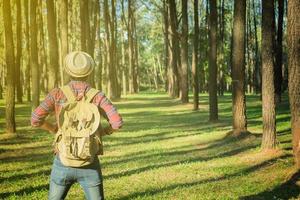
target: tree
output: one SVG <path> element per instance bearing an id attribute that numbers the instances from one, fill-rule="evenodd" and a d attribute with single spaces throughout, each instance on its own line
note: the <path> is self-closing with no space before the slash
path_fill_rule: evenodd
<path id="1" fill-rule="evenodd" d="M 88 6 L 89 1 L 87 0 L 81 0 L 80 3 L 80 21 L 81 39 L 81 47 L 82 51 L 88 52 L 87 39 L 89 32 L 87 29 L 88 27 L 88 30 L 90 26 L 89 23 Z"/>
<path id="2" fill-rule="evenodd" d="M 20 70 L 21 66 L 22 48 L 21 41 L 22 43 L 22 17 L 21 4 L 21 0 L 17 0 L 16 3 L 17 7 L 16 12 L 17 10 L 17 26 L 16 30 L 17 36 L 17 52 L 16 56 L 15 75 L 15 81 L 16 87 L 17 101 L 20 103 L 22 103 L 22 97 L 23 95 L 21 83 L 21 72 Z"/>
<path id="3" fill-rule="evenodd" d="M 38 58 L 37 43 L 37 27 L 36 16 L 37 0 L 31 0 L 30 9 L 30 40 L 31 54 L 30 58 L 31 62 L 31 66 L 32 94 L 32 109 L 35 109 L 39 104 L 40 85 L 39 74 Z"/>
<path id="4" fill-rule="evenodd" d="M 282 43 L 283 29 L 283 25 L 284 5 L 284 0 L 278 0 L 278 16 L 276 44 L 276 58 L 274 75 L 275 93 L 275 102 L 277 103 L 281 102 L 281 97 L 282 79 L 283 81 L 282 72 Z"/>
<path id="5" fill-rule="evenodd" d="M 166 81 L 165 90 L 167 93 L 168 89 L 168 86 L 169 82 L 168 78 L 169 68 L 169 34 L 168 29 L 169 25 L 168 12 L 167 0 L 163 0 L 163 9 L 162 13 L 163 17 L 164 27 L 164 62 L 165 74 L 164 78 Z"/>
<path id="6" fill-rule="evenodd" d="M 262 64 L 262 104 L 263 126 L 262 149 L 266 150 L 267 149 L 274 149 L 276 146 L 276 124 L 275 107 L 274 84 L 274 65 L 273 61 L 274 53 L 274 43 L 273 38 L 274 30 L 274 26 L 271 25 L 274 23 L 274 0 L 263 0 L 262 3 Z"/>
<path id="7" fill-rule="evenodd" d="M 115 19 L 116 21 L 115 13 L 115 0 L 112 0 L 112 5 L 111 16 L 109 12 L 108 0 L 104 0 L 104 20 L 106 36 L 105 45 L 106 43 L 107 57 L 108 77 L 108 96 L 113 99 L 116 99 L 120 97 L 118 94 L 118 85 L 116 67 L 117 63 L 116 56 L 116 40 Z"/>
<path id="8" fill-rule="evenodd" d="M 297 0 L 289 0 L 287 5 L 288 9 L 287 18 L 287 30 L 288 38 L 287 36 L 288 56 L 289 76 L 288 80 L 289 88 L 289 98 L 291 114 L 292 139 L 293 147 L 293 151 L 296 163 L 297 168 L 300 169 L 300 149 L 299 145 L 300 137 L 300 118 L 299 120 L 300 112 L 300 98 L 299 94 L 300 86 L 300 78 L 299 74 L 300 72 L 299 68 L 300 64 L 300 50 L 299 52 L 300 46 L 300 29 L 299 31 L 300 23 L 300 11 L 299 13 L 300 7 L 300 2 Z"/>
<path id="9" fill-rule="evenodd" d="M 25 72 L 25 85 L 27 100 L 29 103 L 31 100 L 31 83 L 30 85 L 31 80 L 30 73 L 31 75 L 30 64 L 30 38 L 29 31 L 30 33 L 29 22 L 29 16 L 28 12 L 29 10 L 28 5 L 29 7 L 29 2 L 28 0 L 24 0 L 24 6 L 25 22 L 26 32 L 25 30 L 26 46 L 26 52 L 28 59 L 27 58 L 27 63 Z"/>
<path id="10" fill-rule="evenodd" d="M 111 63 L 109 66 L 109 97 L 113 99 L 117 99 L 120 98 L 120 92 L 119 92 L 117 71 L 118 61 L 117 47 L 116 20 L 116 9 L 115 0 L 111 0 L 111 4 L 112 8 L 111 11 L 110 30 L 111 35 L 110 50 L 110 59 Z"/>
<path id="11" fill-rule="evenodd" d="M 168 8 L 169 20 L 170 24 L 169 25 L 169 38 L 170 42 L 169 47 L 170 45 L 169 52 L 169 68 L 170 66 L 169 72 L 170 70 L 169 77 L 170 75 L 169 82 L 169 95 L 174 98 L 179 96 L 179 81 L 178 64 L 179 54 L 178 56 L 179 48 L 179 40 L 177 30 L 177 18 L 176 5 L 175 0 L 168 0 L 168 5 L 167 3 Z"/>
<path id="12" fill-rule="evenodd" d="M 128 44 L 129 42 L 128 48 L 129 54 L 128 52 L 129 58 L 129 93 L 136 93 L 137 91 L 137 82 L 136 69 L 135 54 L 137 53 L 135 50 L 134 31 L 135 33 L 134 26 L 134 3 L 132 0 L 128 0 L 128 23 L 127 27 L 128 39 Z"/>
<path id="13" fill-rule="evenodd" d="M 209 84 L 209 120 L 212 121 L 217 121 L 218 119 L 218 115 L 217 84 L 217 59 L 216 61 L 217 55 L 217 9 L 216 0 L 209 0 L 210 7 L 209 22 Z"/>
<path id="14" fill-rule="evenodd" d="M 62 0 L 58 3 L 60 3 L 60 15 L 59 13 L 60 19 L 60 30 L 61 37 L 60 35 L 61 53 L 61 65 L 60 69 L 61 71 L 61 75 L 62 83 L 65 84 L 70 80 L 68 75 L 65 73 L 63 65 L 63 61 L 68 52 L 68 0 Z"/>
<path id="15" fill-rule="evenodd" d="M 261 66 L 260 59 L 261 59 L 260 55 L 258 51 L 258 43 L 257 26 L 257 18 L 256 13 L 255 0 L 252 0 L 252 4 L 253 14 L 254 29 L 255 47 L 255 56 L 254 63 L 255 61 L 254 68 L 254 81 L 253 79 L 256 94 L 258 94 L 260 91 L 261 93 Z"/>
<path id="16" fill-rule="evenodd" d="M 44 32 L 44 22 L 42 10 L 43 10 L 43 3 L 42 1 L 38 1 L 38 5 L 37 6 L 38 10 L 37 13 L 38 13 L 37 17 L 38 31 L 37 35 L 39 42 L 38 40 L 38 45 L 39 59 L 38 57 L 39 63 L 38 65 L 40 69 L 40 88 L 41 92 L 44 92 L 44 94 L 47 94 L 48 90 L 46 89 L 48 89 L 47 84 L 48 86 L 47 72 L 48 68 L 47 63 L 47 56 L 45 44 L 45 37 L 46 39 Z"/>
<path id="17" fill-rule="evenodd" d="M 199 35 L 199 31 L 198 6 L 198 0 L 194 0 L 194 37 L 193 41 L 194 47 L 193 45 L 192 63 L 192 67 L 193 85 L 193 97 L 194 103 L 193 101 L 194 109 L 194 110 L 198 110 L 199 108 L 199 82 L 198 75 L 199 77 L 198 66 L 198 51 Z"/>
<path id="18" fill-rule="evenodd" d="M 15 66 L 14 45 L 13 40 L 12 23 L 11 14 L 11 9 L 10 0 L 7 0 L 3 2 L 3 17 L 5 33 L 5 52 L 7 72 L 6 79 L 7 83 L 6 88 L 6 97 L 5 95 L 6 103 L 6 110 L 5 114 L 6 124 L 6 132 L 12 134 L 16 132 L 15 115 L 15 84 L 14 80 Z"/>
<path id="19" fill-rule="evenodd" d="M 233 124 L 233 134 L 236 136 L 240 135 L 242 132 L 247 130 L 246 113 L 245 90 L 245 39 L 246 17 L 246 0 L 234 0 L 234 13 L 233 32 L 232 56 L 231 61 L 232 59 L 232 102 Z"/>
<path id="20" fill-rule="evenodd" d="M 189 102 L 188 93 L 189 89 L 188 82 L 188 18 L 187 9 L 188 5 L 187 0 L 182 0 L 182 29 L 181 48 L 181 93 L 181 99 L 182 103 L 187 103 Z"/>
<path id="21" fill-rule="evenodd" d="M 50 63 L 48 71 L 48 81 L 49 79 L 48 86 L 48 90 L 53 88 L 57 86 L 57 82 L 58 76 L 57 78 L 59 62 L 58 51 L 58 43 L 56 29 L 57 28 L 56 23 L 56 17 L 55 11 L 54 4 L 53 0 L 48 0 L 46 1 L 47 5 L 47 24 L 48 32 L 49 52 L 49 57 Z"/>

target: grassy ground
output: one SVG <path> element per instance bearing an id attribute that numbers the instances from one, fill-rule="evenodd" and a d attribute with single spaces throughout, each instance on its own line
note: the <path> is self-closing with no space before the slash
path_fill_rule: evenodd
<path id="1" fill-rule="evenodd" d="M 165 199 L 276 199 L 297 199 L 300 190 L 294 182 L 287 181 L 287 177 L 293 170 L 293 159 L 291 153 L 291 139 L 289 125 L 290 116 L 286 99 L 279 107 L 277 117 L 277 126 L 280 151 L 269 153 L 260 153 L 260 147 L 262 123 L 260 102 L 258 96 L 247 96 L 247 104 L 248 126 L 253 136 L 235 139 L 224 137 L 231 128 L 231 96 L 226 96 L 219 98 L 219 107 L 220 121 L 216 123 L 208 123 L 208 98 L 205 94 L 201 96 L 200 111 L 192 111 L 192 104 L 181 105 L 177 100 L 172 100 L 164 94 L 144 93 L 130 96 L 116 103 L 119 111 L 124 119 L 124 127 L 121 131 L 105 138 L 105 155 L 101 157 L 104 182 L 105 195 L 107 199 L 150 199 L 154 200 Z M 47 199 L 48 181 L 53 156 L 51 151 L 52 135 L 37 129 L 33 129 L 29 126 L 30 114 L 29 104 L 19 104 L 16 109 L 18 125 L 18 136 L 10 136 L 4 133 L 4 102 L 0 100 L 0 199 Z M 70 190 L 67 199 L 84 199 L 83 192 L 79 185 L 75 184 Z"/>

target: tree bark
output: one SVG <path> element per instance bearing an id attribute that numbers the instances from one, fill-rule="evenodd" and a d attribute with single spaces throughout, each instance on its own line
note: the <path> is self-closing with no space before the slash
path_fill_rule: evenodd
<path id="1" fill-rule="evenodd" d="M 177 22 L 176 5 L 175 0 L 168 0 L 169 16 L 169 20 L 170 24 L 169 28 L 170 44 L 170 52 L 169 54 L 170 58 L 169 62 L 169 66 L 171 66 L 170 71 L 171 81 L 169 90 L 170 92 L 170 97 L 175 98 L 179 96 L 179 87 L 178 62 L 179 57 L 178 53 L 179 45 L 179 40 L 177 30 Z"/>
<path id="2" fill-rule="evenodd" d="M 274 65 L 273 61 L 274 53 L 274 44 L 273 39 L 274 39 L 273 35 L 275 31 L 272 25 L 274 22 L 274 0 L 263 0 L 262 3 L 262 64 L 262 104 L 263 126 L 262 149 L 265 150 L 270 149 L 274 149 L 276 146 L 276 122 L 275 107 L 274 84 Z"/>
<path id="3" fill-rule="evenodd" d="M 232 58 L 231 57 L 232 63 L 232 102 L 233 124 L 233 135 L 238 136 L 243 132 L 247 130 L 246 113 L 245 90 L 245 40 L 246 18 L 246 0 L 234 0 L 234 12 L 233 33 Z"/>
<path id="4" fill-rule="evenodd" d="M 100 30 L 100 2 L 98 1 L 96 2 L 96 6 L 97 24 L 97 28 L 98 26 L 96 33 L 97 33 L 98 45 L 98 67 L 97 80 L 96 78 L 98 87 L 97 88 L 102 91 L 102 69 L 103 65 L 102 60 L 102 53 L 103 53 L 101 37 Z"/>
<path id="5" fill-rule="evenodd" d="M 283 77 L 282 76 L 282 41 L 283 29 L 283 25 L 284 5 L 284 0 L 278 0 L 278 23 L 277 28 L 276 47 L 276 54 L 275 71 L 274 75 L 275 93 L 275 100 L 276 104 L 281 102 L 281 90 Z"/>
<path id="6" fill-rule="evenodd" d="M 288 10 L 287 15 L 287 32 L 288 38 L 287 36 L 288 56 L 288 63 L 289 69 L 288 67 L 289 79 L 288 77 L 289 83 L 289 98 L 291 114 L 291 123 L 293 139 L 293 151 L 297 168 L 300 169 L 300 150 L 299 146 L 300 136 L 300 117 L 299 119 L 300 113 L 300 98 L 299 94 L 300 86 L 300 75 L 299 77 L 300 69 L 299 70 L 300 62 L 300 50 L 299 52 L 300 46 L 300 20 L 299 22 L 300 16 L 300 2 L 297 0 L 289 0 L 287 6 Z"/>
<path id="7" fill-rule="evenodd" d="M 6 102 L 6 110 L 5 114 L 6 124 L 6 132 L 10 134 L 14 134 L 16 132 L 15 113 L 15 84 L 14 80 L 15 66 L 15 61 L 14 48 L 13 37 L 12 26 L 11 9 L 10 0 L 7 0 L 3 2 L 3 16 L 5 40 L 5 54 L 7 71 L 6 80 L 7 85 L 6 86 L 6 92 L 5 96 Z"/>
<path id="8" fill-rule="evenodd" d="M 39 59 L 39 63 L 38 65 L 41 70 L 40 71 L 40 80 L 39 78 L 40 86 L 40 91 L 47 95 L 48 91 L 47 88 L 48 90 L 47 71 L 48 68 L 47 63 L 47 56 L 45 44 L 44 24 L 43 16 L 42 11 L 43 10 L 42 3 L 44 2 L 39 1 L 37 6 L 38 10 L 37 13 L 38 13 L 37 17 L 38 31 L 38 48 L 39 56 L 38 61 Z"/>
<path id="9" fill-rule="evenodd" d="M 116 13 L 115 0 L 111 0 L 111 4 L 112 8 L 111 11 L 110 30 L 111 37 L 110 48 L 110 60 L 111 62 L 109 66 L 109 76 L 110 82 L 109 80 L 110 86 L 110 93 L 109 97 L 113 99 L 117 99 L 120 98 L 120 93 L 118 92 L 119 88 L 118 89 L 117 69 L 118 61 L 116 47 L 117 49 L 116 40 L 117 40 L 116 35 Z"/>
<path id="10" fill-rule="evenodd" d="M 217 55 L 217 11 L 216 0 L 209 0 L 210 6 L 209 25 L 209 84 L 209 120 L 212 121 L 217 121 L 218 119 L 218 110 L 217 89 L 217 59 L 216 61 Z"/>
<path id="11" fill-rule="evenodd" d="M 29 103 L 31 100 L 31 88 L 30 84 L 31 80 L 30 76 L 31 72 L 30 67 L 30 40 L 29 31 L 30 33 L 29 26 L 29 16 L 28 12 L 29 10 L 28 6 L 29 4 L 28 0 L 24 0 L 24 5 L 25 23 L 26 29 L 25 33 L 26 41 L 26 48 L 27 60 L 25 72 L 25 84 L 27 100 Z"/>
<path id="12" fill-rule="evenodd" d="M 48 71 L 48 79 L 49 81 L 48 86 L 48 90 L 52 89 L 57 86 L 58 78 L 57 74 L 58 74 L 59 59 L 58 54 L 58 42 L 56 30 L 56 17 L 54 4 L 53 0 L 48 0 L 46 1 L 47 5 L 47 25 L 48 31 L 49 51 L 49 57 L 50 63 Z"/>
<path id="13" fill-rule="evenodd" d="M 22 99 L 23 93 L 21 83 L 21 66 L 22 48 L 21 42 L 22 40 L 22 19 L 21 0 L 17 0 L 16 2 L 17 8 L 17 26 L 16 30 L 17 34 L 17 52 L 16 57 L 15 76 L 15 81 L 16 87 L 17 101 L 18 103 L 22 103 Z"/>
<path id="14" fill-rule="evenodd" d="M 199 78 L 198 65 L 198 52 L 199 34 L 199 29 L 198 4 L 198 0 L 194 0 L 194 36 L 193 41 L 194 47 L 193 45 L 192 63 L 192 67 L 193 85 L 193 108 L 194 110 L 198 110 L 199 108 L 199 81 L 198 76 Z"/>
<path id="15" fill-rule="evenodd" d="M 58 3 L 60 3 L 60 9 L 59 7 L 60 15 L 59 13 L 60 19 L 60 27 L 61 32 L 60 36 L 61 52 L 61 64 L 60 68 L 61 74 L 62 83 L 65 84 L 67 84 L 68 83 L 70 79 L 69 75 L 65 72 L 64 67 L 64 60 L 66 56 L 68 53 L 68 0 L 62 0 Z"/>
<path id="16" fill-rule="evenodd" d="M 128 37 L 128 43 L 129 67 L 129 93 L 134 93 L 134 72 L 135 68 L 134 63 L 134 49 L 133 32 L 133 19 L 132 21 L 133 16 L 132 5 L 132 1 L 130 0 L 128 0 Z"/>
<path id="17" fill-rule="evenodd" d="M 86 27 L 87 27 L 86 23 L 89 26 L 88 15 L 88 0 L 81 0 L 80 3 L 80 18 L 81 36 L 81 50 L 87 52 L 88 47 L 87 46 L 87 32 Z"/>
<path id="18" fill-rule="evenodd" d="M 182 103 L 187 103 L 189 102 L 188 91 L 189 93 L 188 78 L 188 13 L 187 15 L 188 1 L 186 0 L 182 0 L 182 29 L 181 48 L 181 85 L 181 99 Z"/>
<path id="19" fill-rule="evenodd" d="M 31 0 L 30 9 L 30 35 L 31 59 L 31 63 L 32 91 L 32 110 L 34 110 L 39 104 L 40 85 L 39 80 L 39 71 L 38 60 L 37 41 L 37 27 L 36 16 L 37 4 L 37 0 Z"/>
<path id="20" fill-rule="evenodd" d="M 254 68 L 254 81 L 253 79 L 255 89 L 255 93 L 257 94 L 261 92 L 261 59 L 258 50 L 258 44 L 257 27 L 257 22 L 256 13 L 255 0 L 252 0 L 252 4 L 253 14 L 254 29 L 255 43 L 255 56 L 254 63 L 255 61 Z"/>
<path id="21" fill-rule="evenodd" d="M 166 93 L 168 91 L 169 77 L 168 75 L 169 71 L 169 36 L 168 30 L 169 24 L 168 15 L 168 11 L 167 0 L 163 0 L 163 11 L 164 27 L 164 66 L 165 72 L 164 79 L 166 80 L 165 89 Z"/>
<path id="22" fill-rule="evenodd" d="M 139 58 L 138 60 L 139 55 L 138 40 L 136 24 L 136 12 L 134 12 L 133 15 L 133 26 L 134 42 L 134 59 L 135 63 L 134 78 L 134 92 L 137 93 L 139 92 Z"/>

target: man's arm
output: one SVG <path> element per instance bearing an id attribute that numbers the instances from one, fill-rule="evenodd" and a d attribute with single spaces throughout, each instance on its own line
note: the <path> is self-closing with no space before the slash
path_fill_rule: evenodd
<path id="1" fill-rule="evenodd" d="M 54 97 L 56 93 L 58 90 L 59 89 L 55 88 L 47 95 L 45 99 L 32 113 L 31 120 L 31 124 L 33 127 L 37 127 L 50 132 L 52 133 L 56 133 L 57 131 L 57 125 L 50 123 L 45 120 L 46 118 L 49 114 L 50 113 L 54 111 L 54 107 L 55 103 Z"/>
<path id="2" fill-rule="evenodd" d="M 101 135 L 109 135 L 118 130 L 122 127 L 123 121 L 121 116 L 118 112 L 117 110 L 107 97 L 102 93 L 99 93 L 94 100 L 98 105 L 99 109 L 100 107 L 100 112 L 103 117 L 106 118 L 110 125 L 110 126 L 104 128 L 100 128 Z"/>

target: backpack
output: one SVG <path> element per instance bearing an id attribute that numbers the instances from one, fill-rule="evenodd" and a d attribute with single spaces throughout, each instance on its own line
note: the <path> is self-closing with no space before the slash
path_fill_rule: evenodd
<path id="1" fill-rule="evenodd" d="M 98 128 L 100 124 L 100 114 L 97 106 L 90 102 L 99 91 L 93 88 L 88 90 L 81 100 L 77 101 L 69 85 L 67 85 L 60 88 L 66 97 L 68 101 L 64 103 L 60 112 L 58 116 L 58 131 L 55 138 L 54 143 L 55 148 L 58 153 L 59 157 L 61 161 L 65 166 L 76 167 L 81 167 L 93 163 L 94 159 L 97 155 L 101 153 L 102 149 L 102 145 L 101 138 L 98 134 Z"/>

